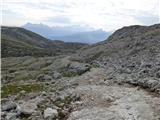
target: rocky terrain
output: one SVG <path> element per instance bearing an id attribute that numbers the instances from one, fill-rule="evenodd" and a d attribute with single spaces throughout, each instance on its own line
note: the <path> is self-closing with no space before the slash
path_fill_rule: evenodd
<path id="1" fill-rule="evenodd" d="M 73 53 L 56 55 L 51 55 L 38 57 L 33 55 L 14 57 L 13 56 L 2 58 L 2 75 L 1 82 L 2 80 L 1 93 L 1 116 L 2 120 L 71 120 L 160 120 L 160 44 L 160 24 L 150 26 L 129 26 L 118 30 L 105 41 L 92 45 L 82 47 Z M 3 41 L 3 34 L 2 36 L 2 43 Z M 12 47 L 10 49 L 12 52 Z"/>

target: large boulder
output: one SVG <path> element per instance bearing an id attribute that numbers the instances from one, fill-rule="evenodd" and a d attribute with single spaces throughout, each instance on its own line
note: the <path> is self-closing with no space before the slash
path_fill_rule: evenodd
<path id="1" fill-rule="evenodd" d="M 90 70 L 90 68 L 91 68 L 89 64 L 76 62 L 73 62 L 71 63 L 66 67 L 62 70 L 62 75 L 65 77 L 69 77 L 73 76 L 80 75 Z"/>
<path id="2" fill-rule="evenodd" d="M 82 63 L 74 62 L 69 65 L 69 69 L 70 71 L 74 71 L 78 73 L 80 75 L 84 73 L 85 73 L 85 72 L 90 70 L 90 65 L 88 64 Z"/>

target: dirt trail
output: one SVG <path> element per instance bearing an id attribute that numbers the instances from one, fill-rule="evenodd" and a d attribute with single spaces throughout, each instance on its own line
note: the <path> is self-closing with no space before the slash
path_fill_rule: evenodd
<path id="1" fill-rule="evenodd" d="M 160 120 L 160 96 L 156 96 L 152 95 L 146 91 L 137 87 L 132 87 L 128 85 L 126 85 L 122 86 L 109 83 L 109 81 L 105 80 L 105 74 L 104 76 L 105 71 L 104 69 L 94 68 L 89 72 L 79 77 L 80 78 L 73 79 L 73 82 L 77 82 L 78 80 L 79 86 L 73 91 L 77 94 L 81 96 L 81 100 L 77 103 L 74 103 L 77 105 L 77 109 L 74 110 L 70 115 L 68 119 L 69 120 Z"/>

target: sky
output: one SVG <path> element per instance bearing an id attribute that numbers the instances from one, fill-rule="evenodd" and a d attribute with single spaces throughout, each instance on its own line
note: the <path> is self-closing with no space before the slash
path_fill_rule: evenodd
<path id="1" fill-rule="evenodd" d="M 13 26 L 21 26 L 27 23 L 28 22 L 36 24 L 42 23 L 51 26 L 70 26 L 75 25 L 84 26 L 88 26 L 92 27 L 96 29 L 102 29 L 106 31 L 111 31 L 115 30 L 124 26 L 135 25 L 150 25 L 154 24 L 159 23 L 160 5 L 159 0 L 3 0 L 1 4 L 1 7 L 2 25 Z"/>

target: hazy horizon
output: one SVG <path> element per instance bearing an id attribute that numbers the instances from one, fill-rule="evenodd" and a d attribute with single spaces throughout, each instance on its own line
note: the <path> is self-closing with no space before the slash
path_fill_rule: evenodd
<path id="1" fill-rule="evenodd" d="M 38 24 L 44 24 L 50 26 L 50 27 L 55 26 L 85 26 L 90 27 L 96 29 L 102 29 L 106 31 L 113 31 L 124 26 L 137 25 L 150 25 L 154 24 L 159 23 L 159 1 L 157 0 L 140 0 L 142 1 L 136 0 L 132 1 L 132 0 L 125 1 L 121 0 L 85 0 L 68 0 L 67 2 L 62 0 L 56 0 L 52 1 L 48 0 L 44 1 L 40 0 L 26 1 L 28 0 L 6 0 L 1 3 L 2 10 L 2 25 L 9 26 L 22 26 L 27 23 Z"/>

